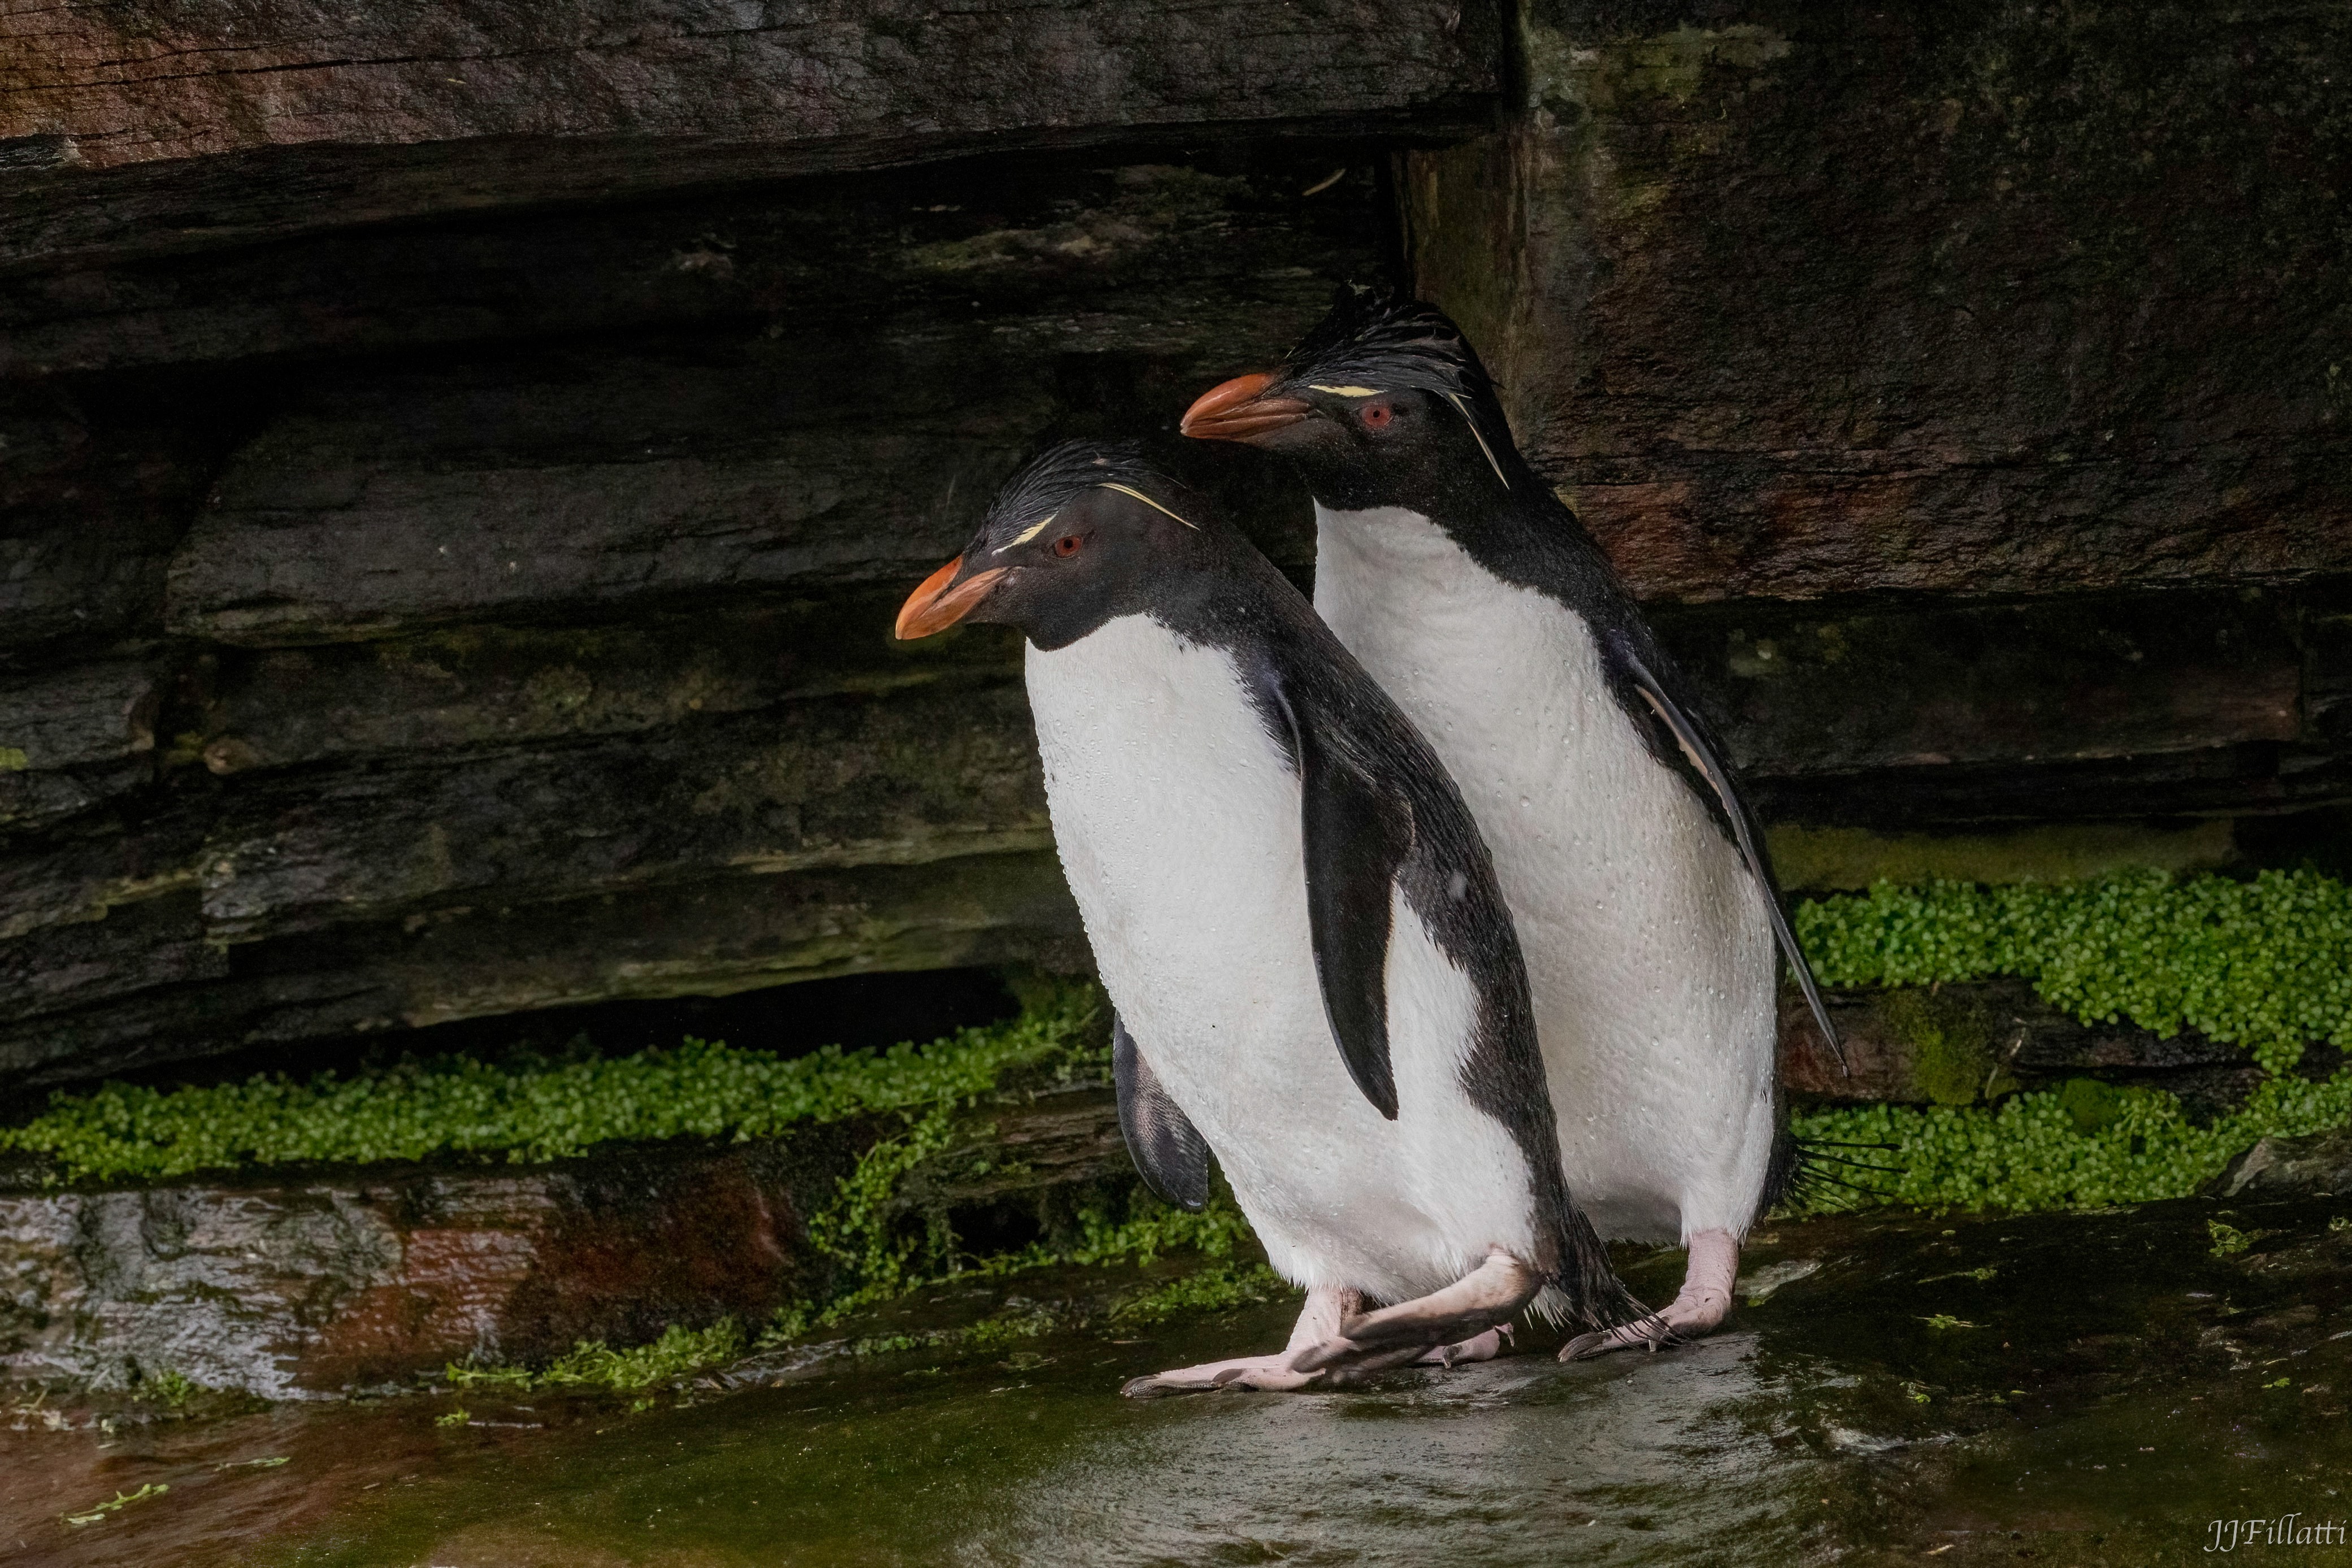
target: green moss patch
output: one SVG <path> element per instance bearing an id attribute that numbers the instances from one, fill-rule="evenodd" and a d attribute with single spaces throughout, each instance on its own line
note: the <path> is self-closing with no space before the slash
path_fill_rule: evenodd
<path id="1" fill-rule="evenodd" d="M 932 1043 L 851 1051 L 833 1047 L 796 1059 L 698 1040 L 618 1058 L 564 1060 L 522 1057 L 495 1064 L 458 1056 L 404 1061 L 382 1072 L 353 1076 L 322 1073 L 304 1082 L 275 1074 L 215 1087 L 164 1091 L 111 1082 L 86 1093 L 56 1092 L 43 1113 L 19 1127 L 0 1129 L 0 1148 L 50 1156 L 58 1181 L 160 1180 L 206 1170 L 310 1162 L 358 1164 L 457 1155 L 530 1163 L 580 1155 L 601 1143 L 694 1136 L 740 1140 L 772 1135 L 798 1124 L 966 1102 L 992 1089 L 1009 1070 L 1038 1064 L 1092 1067 L 1100 1054 L 1098 1005 L 1091 990 L 1071 989 L 1009 1022 L 967 1030 Z"/>
<path id="2" fill-rule="evenodd" d="M 2138 1202 L 2192 1195 L 2261 1138 L 2314 1134 L 2352 1121 L 2352 1072 L 2321 1083 L 2289 1076 L 2312 1040 L 2352 1045 L 2352 887 L 2316 873 L 2265 873 L 2251 881 L 2137 870 L 2075 883 L 1994 885 L 1937 881 L 1906 886 L 1881 882 L 1864 894 L 1801 903 L 1795 919 L 1819 975 L 1829 985 L 1918 988 L 2008 974 L 2031 979 L 2042 998 L 2088 1022 L 2130 1021 L 2165 1037 L 2192 1027 L 2214 1040 L 2242 1043 L 2272 1076 L 2238 1111 L 2199 1127 L 2170 1093 L 2079 1079 L 2050 1091 L 2012 1096 L 1993 1106 L 1971 1106 L 1991 1070 L 1989 1039 L 1959 1004 L 1922 990 L 1899 990 L 1885 1000 L 1889 1019 L 1916 1049 L 1920 1084 L 1937 1103 L 1928 1108 L 1885 1105 L 1806 1112 L 1794 1118 L 1799 1137 L 1827 1143 L 1888 1146 L 1843 1151 L 1881 1169 L 1831 1168 L 1861 1188 L 1815 1187 L 1801 1207 L 1831 1209 L 1881 1204 L 2031 1210 Z"/>
<path id="3" fill-rule="evenodd" d="M 1938 881 L 1906 887 L 1881 883 L 1864 894 L 1811 900 L 1797 906 L 1796 924 L 1821 979 L 1837 986 L 1913 986 L 2008 975 L 2032 979 L 2042 998 L 2088 1022 L 2131 1021 L 2163 1037 L 2193 1028 L 2217 1041 L 2242 1043 L 2266 1071 L 2286 1073 L 2313 1040 L 2352 1046 L 2352 887 L 2315 873 L 2265 872 L 2252 881 L 2138 871 L 2074 883 L 1988 885 Z"/>
<path id="4" fill-rule="evenodd" d="M 841 1184 L 830 1204 L 809 1219 L 810 1241 L 839 1265 L 834 1294 L 824 1300 L 797 1302 L 780 1311 L 761 1341 L 765 1347 L 789 1343 L 919 1287 L 957 1280 L 999 1277 L 1050 1266 L 1149 1266 L 1163 1254 L 1192 1251 L 1214 1261 L 1231 1260 L 1255 1242 L 1246 1220 L 1223 1187 L 1201 1213 L 1188 1213 L 1165 1205 L 1139 1186 L 1128 1198 L 1123 1218 L 1100 1205 L 1082 1210 L 1062 1233 L 1016 1250 L 984 1256 L 965 1254 L 942 1216 L 933 1215 L 912 1234 L 900 1225 L 899 1184 L 919 1164 L 946 1146 L 948 1118 L 936 1111 L 902 1134 L 877 1144 Z"/>

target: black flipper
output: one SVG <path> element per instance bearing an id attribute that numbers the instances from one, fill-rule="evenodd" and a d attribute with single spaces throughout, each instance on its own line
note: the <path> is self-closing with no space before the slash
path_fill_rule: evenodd
<path id="1" fill-rule="evenodd" d="M 1398 1113 L 1388 1033 L 1385 967 L 1391 934 L 1392 886 L 1412 842 L 1411 803 L 1365 773 L 1299 721 L 1296 706 L 1276 683 L 1274 695 L 1287 726 L 1301 780 L 1304 861 L 1312 942 L 1327 1017 L 1345 1065 L 1356 1084 L 1382 1116 L 1393 1120 Z"/>
<path id="2" fill-rule="evenodd" d="M 1119 1121 L 1127 1146 L 1148 1187 L 1163 1199 L 1192 1213 L 1202 1210 L 1210 1195 L 1209 1152 L 1205 1140 L 1160 1082 L 1120 1019 L 1113 1014 L 1113 1063 Z"/>
<path id="3" fill-rule="evenodd" d="M 1609 638 L 1612 652 L 1698 777 L 1711 789 L 1741 856 L 1763 892 L 1775 940 L 1801 987 L 1817 1025 L 1839 1063 L 1842 1074 L 1849 1073 L 1840 1040 L 1790 920 L 1759 831 L 1730 773 L 1699 725 L 1675 702 L 1633 647 L 1631 640 L 1619 633 Z"/>

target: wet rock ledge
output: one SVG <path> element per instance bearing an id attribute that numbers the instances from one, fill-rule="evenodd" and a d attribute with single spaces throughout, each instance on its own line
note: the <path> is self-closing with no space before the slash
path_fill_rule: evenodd
<path id="1" fill-rule="evenodd" d="M 864 1148 L 897 1122 L 821 1125 L 784 1138 L 719 1146 L 624 1146 L 548 1166 L 392 1166 L 265 1173 L 246 1180 L 183 1182 L 133 1190 L 0 1192 L 0 1370 L 21 1383 L 131 1391 L 165 1375 L 277 1400 L 331 1397 L 406 1385 L 453 1362 L 541 1364 L 584 1340 L 639 1345 L 674 1324 L 700 1329 L 728 1317 L 755 1332 L 783 1303 L 824 1291 L 835 1262 L 809 1244 L 805 1217 L 825 1204 Z M 1084 1204 L 1121 1203 L 1135 1185 L 1108 1088 L 1084 1086 L 982 1107 L 898 1187 L 893 1222 L 913 1229 L 945 1223 L 968 1243 L 1011 1249 L 1055 1232 Z"/>

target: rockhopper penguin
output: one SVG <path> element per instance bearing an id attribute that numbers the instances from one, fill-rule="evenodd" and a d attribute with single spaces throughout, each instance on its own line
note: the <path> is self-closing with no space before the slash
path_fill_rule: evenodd
<path id="1" fill-rule="evenodd" d="M 1275 569 L 1206 505 L 1123 447 L 1074 442 L 1043 455 L 1008 483 L 969 547 L 914 591 L 898 619 L 900 638 L 924 637 L 962 621 L 1008 622 L 1026 634 L 1025 672 L 1057 848 L 1115 1009 L 1115 1063 L 1122 1124 L 1146 1179 L 1170 1199 L 1197 1209 L 1208 1196 L 1207 1152 L 1213 1151 L 1275 1267 L 1310 1293 L 1286 1352 L 1168 1371 L 1128 1385 L 1133 1396 L 1222 1386 L 1274 1389 L 1334 1385 L 1415 1360 L 1491 1356 L 1501 1327 L 1530 1304 L 1599 1331 L 1640 1316 L 1561 1176 L 1553 1105 L 1533 1027 L 1526 974 L 1486 852 L 1458 792 L 1417 732 Z"/>
<path id="2" fill-rule="evenodd" d="M 1686 1243 L 1690 1257 L 1682 1292 L 1656 1319 L 1573 1340 L 1563 1354 L 1585 1354 L 1712 1330 L 1728 1311 L 1741 1238 L 1796 1168 L 1776 1085 L 1776 942 L 1834 1048 L 1835 1037 L 1782 906 L 1759 829 L 1690 692 L 1598 547 L 1515 447 L 1490 380 L 1456 327 L 1432 307 L 1347 293 L 1276 372 L 1238 377 L 1201 396 L 1183 419 L 1186 434 L 1245 442 L 1288 456 L 1313 496 L 1318 529 L 1315 604 L 1330 628 L 1419 726 L 1459 785 L 1494 854 L 1527 959 L 1568 1180 L 1604 1236 Z"/>

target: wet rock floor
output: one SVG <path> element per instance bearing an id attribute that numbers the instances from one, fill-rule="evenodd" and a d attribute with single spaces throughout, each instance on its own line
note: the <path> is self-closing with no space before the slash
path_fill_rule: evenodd
<path id="1" fill-rule="evenodd" d="M 2352 1552 L 2342 1533 L 2296 1550 L 2249 1542 L 2245 1521 L 2299 1515 L 2288 1530 L 2352 1523 L 2352 1201 L 2182 1202 L 2105 1213 L 2006 1218 L 1907 1214 L 1778 1224 L 1757 1239 L 1742 1283 L 1753 1294 L 1722 1334 L 1667 1354 L 1566 1366 L 1538 1354 L 1318 1396 L 1217 1395 L 1138 1404 L 1117 1397 L 1123 1379 L 1150 1368 L 1278 1343 L 1290 1312 L 1282 1303 L 1184 1321 L 1139 1337 L 1062 1333 L 957 1359 L 916 1353 L 820 1365 L 768 1386 L 632 1399 L 449 1395 L 141 1423 L 18 1411 L 0 1498 L 0 1557 L 20 1563 L 717 1567 L 738 1564 L 1759 1563 L 1939 1562 L 2134 1565 L 2212 1560 L 2217 1543 L 2281 1560 Z M 1679 1254 L 1628 1260 L 1636 1289 L 1670 1295 Z M 64 1517 L 145 1487 L 169 1487 L 82 1526 Z"/>

